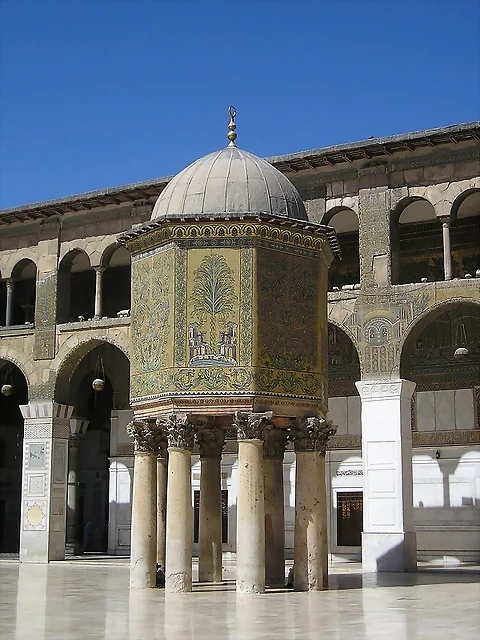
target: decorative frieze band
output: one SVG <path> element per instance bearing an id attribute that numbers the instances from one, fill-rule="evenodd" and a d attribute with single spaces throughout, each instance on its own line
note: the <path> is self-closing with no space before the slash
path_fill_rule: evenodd
<path id="1" fill-rule="evenodd" d="M 298 419 L 293 429 L 295 450 L 296 452 L 317 451 L 324 455 L 326 451 L 328 439 L 336 433 L 337 428 L 333 423 L 322 418 L 314 417 L 308 417 L 310 418 Z"/>
<path id="2" fill-rule="evenodd" d="M 199 429 L 196 436 L 199 447 L 200 455 L 201 458 L 217 458 L 221 457 L 222 452 L 225 441 L 225 432 L 223 429 L 213 428 L 206 428 L 204 429 Z"/>

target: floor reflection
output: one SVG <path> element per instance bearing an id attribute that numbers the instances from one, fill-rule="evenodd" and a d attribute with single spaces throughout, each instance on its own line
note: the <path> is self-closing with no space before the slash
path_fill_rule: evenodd
<path id="1" fill-rule="evenodd" d="M 236 594 L 233 580 L 217 585 L 196 585 L 193 593 L 173 595 L 160 590 L 129 590 L 128 566 L 63 563 L 44 565 L 0 563 L 0 636 L 2 640 L 34 638 L 38 640 L 82 640 L 88 638 L 113 640 L 250 640 L 340 638 L 395 640 L 435 639 L 451 637 L 480 638 L 480 572 L 473 570 L 464 573 L 420 571 L 415 574 L 362 574 L 358 566 L 339 566 L 331 572 L 328 591 L 312 593 L 297 593 L 290 590 L 277 590 L 258 596 Z"/>

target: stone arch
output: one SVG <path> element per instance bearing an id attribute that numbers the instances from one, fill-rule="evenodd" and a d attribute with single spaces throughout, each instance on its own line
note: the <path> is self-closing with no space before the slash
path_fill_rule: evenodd
<path id="1" fill-rule="evenodd" d="M 11 316 L 9 324 L 14 325 L 33 324 L 35 315 L 36 298 L 37 278 L 38 269 L 35 261 L 30 258 L 23 258 L 16 263 L 11 272 L 11 279 L 13 288 L 12 297 L 12 301 Z"/>
<path id="2" fill-rule="evenodd" d="M 2 479 L 9 479 L 3 483 L 1 494 L 2 500 L 2 516 L 0 520 L 0 553 L 16 553 L 19 549 L 21 503 L 20 496 L 22 492 L 22 440 L 24 433 L 24 421 L 20 407 L 28 403 L 29 394 L 28 379 L 20 367 L 10 359 L 0 355 L 0 386 L 9 385 L 9 393 L 0 393 L 0 472 Z"/>
<path id="3" fill-rule="evenodd" d="M 66 404 L 65 399 L 68 394 L 68 389 L 70 382 L 75 370 L 86 355 L 101 344 L 108 344 L 116 348 L 130 361 L 127 346 L 117 341 L 105 336 L 99 336 L 94 338 L 82 339 L 78 339 L 78 342 L 72 347 L 70 343 L 65 349 L 63 354 L 61 349 L 58 355 L 60 362 L 56 375 L 54 395 L 55 401 L 62 402 Z"/>
<path id="4" fill-rule="evenodd" d="M 27 385 L 28 395 L 30 395 L 30 390 L 31 382 L 28 375 L 27 370 L 26 363 L 22 361 L 21 356 L 24 355 L 20 352 L 15 350 L 10 347 L 3 347 L 0 342 L 0 361 L 4 361 L 9 362 L 17 367 L 23 375 L 25 379 Z"/>
<path id="5" fill-rule="evenodd" d="M 430 306 L 420 314 L 407 326 L 399 343 L 398 348 L 398 367 L 401 376 L 404 371 L 405 367 L 402 367 L 406 357 L 406 345 L 410 342 L 418 338 L 421 332 L 432 322 L 446 311 L 457 308 L 461 306 L 470 306 L 475 309 L 480 309 L 480 301 L 474 298 L 465 296 L 461 297 L 452 298 L 447 301 L 443 301 Z"/>
<path id="6" fill-rule="evenodd" d="M 441 224 L 436 215 L 434 206 L 428 198 L 422 196 L 410 195 L 400 200 L 392 211 L 390 217 L 390 232 L 392 284 L 404 284 L 421 281 L 425 278 L 429 281 L 443 280 L 443 252 L 442 229 Z M 425 246 L 429 247 L 428 255 L 424 255 Z"/>
<path id="7" fill-rule="evenodd" d="M 451 220 L 457 219 L 459 215 L 459 211 L 462 207 L 467 199 L 472 196 L 476 196 L 476 200 L 478 200 L 478 204 L 475 208 L 475 213 L 468 212 L 465 216 L 460 211 L 460 217 L 467 217 L 480 215 L 480 187 L 472 187 L 466 189 L 459 194 L 455 199 L 452 204 L 451 211 Z"/>
<path id="8" fill-rule="evenodd" d="M 332 388 L 331 387 L 332 382 L 336 384 L 335 395 L 356 395 L 355 382 L 361 379 L 361 363 L 360 350 L 352 334 L 347 328 L 329 318 L 328 323 L 328 354 L 329 376 L 329 395 L 331 395 Z M 340 379 L 342 382 L 343 388 L 341 390 L 339 384 Z"/>
<path id="9" fill-rule="evenodd" d="M 120 432 L 111 430 L 119 425 L 111 419 L 126 410 L 131 415 L 129 403 L 130 371 L 130 362 L 123 349 L 111 340 L 96 338 L 80 341 L 70 349 L 62 360 L 57 373 L 54 395 L 56 401 L 73 407 L 73 417 L 82 423 L 82 434 L 78 444 L 76 471 L 78 479 L 78 502 L 75 507 L 78 525 L 77 542 L 86 523 L 91 522 L 87 551 L 106 552 L 108 547 L 109 477 L 107 471 L 109 457 L 112 451 L 112 444 L 116 443 Z M 93 382 L 100 378 L 104 383 L 99 387 Z M 125 440 L 127 435 L 124 430 L 122 435 Z"/>
<path id="10" fill-rule="evenodd" d="M 450 239 L 452 262 L 452 277 L 474 277 L 480 268 L 480 188 L 474 187 L 462 191 L 453 202 L 451 210 Z"/>
<path id="11" fill-rule="evenodd" d="M 107 246 L 103 252 L 101 259 L 101 266 L 103 270 L 102 278 L 101 297 L 101 301 L 102 316 L 111 317 L 117 317 L 117 314 L 126 315 L 131 306 L 131 255 L 129 251 L 122 246 L 115 242 Z"/>
<path id="12" fill-rule="evenodd" d="M 94 314 L 95 284 L 95 274 L 88 254 L 85 250 L 78 248 L 73 248 L 61 258 L 59 265 L 58 272 L 57 307 L 57 323 L 77 321 L 81 318 L 86 319 L 92 318 Z"/>
<path id="13" fill-rule="evenodd" d="M 329 270 L 329 290 L 338 290 L 345 286 L 352 286 L 360 282 L 359 230 L 359 218 L 357 212 L 351 208 L 343 205 L 339 205 L 331 208 L 325 215 L 323 219 L 323 224 L 327 224 L 336 230 L 342 256 L 341 260 L 335 260 L 332 264 Z"/>

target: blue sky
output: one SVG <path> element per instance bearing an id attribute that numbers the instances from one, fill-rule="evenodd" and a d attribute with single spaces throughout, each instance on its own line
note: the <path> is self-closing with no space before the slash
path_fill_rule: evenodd
<path id="1" fill-rule="evenodd" d="M 480 3 L 476 0 L 251 0 L 175 0 L 0 0 L 1 21 L 0 138 L 0 209 L 173 174 L 193 160 L 226 144 L 228 103 L 237 107 L 238 146 L 262 156 L 274 155 L 480 119 Z"/>

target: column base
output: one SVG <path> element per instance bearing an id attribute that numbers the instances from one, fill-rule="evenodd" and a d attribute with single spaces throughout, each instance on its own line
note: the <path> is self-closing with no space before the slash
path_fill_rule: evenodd
<path id="1" fill-rule="evenodd" d="M 67 542 L 65 546 L 65 556 L 74 556 L 81 555 L 83 552 L 82 546 L 78 543 L 73 543 Z"/>
<path id="2" fill-rule="evenodd" d="M 186 573 L 179 572 L 171 575 L 166 574 L 165 590 L 166 592 L 173 593 L 192 592 L 192 581 L 190 576 Z"/>
<path id="3" fill-rule="evenodd" d="M 236 585 L 236 592 L 246 594 L 261 594 L 265 593 L 265 583 L 256 583 L 248 582 L 244 580 L 238 580 L 237 578 Z"/>
<path id="4" fill-rule="evenodd" d="M 407 533 L 362 533 L 362 570 L 365 572 L 411 572 L 416 570 L 417 562 L 416 532 L 409 532 Z"/>

